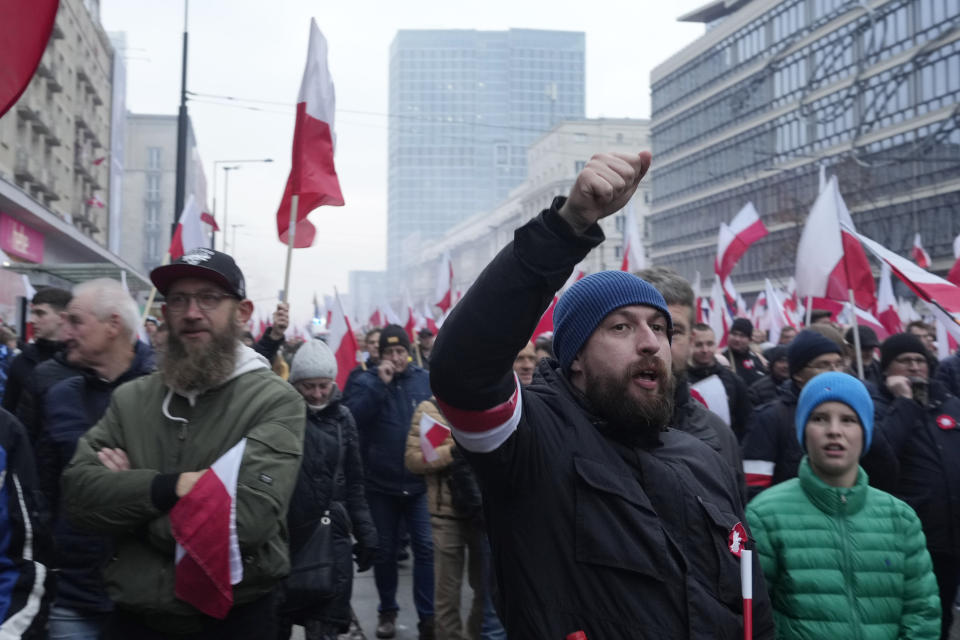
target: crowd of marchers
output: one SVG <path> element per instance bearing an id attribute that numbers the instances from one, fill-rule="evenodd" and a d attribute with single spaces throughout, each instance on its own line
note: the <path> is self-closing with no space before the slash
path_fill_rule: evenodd
<path id="1" fill-rule="evenodd" d="M 625 207 L 650 165 L 650 154 L 597 154 L 581 171 L 571 192 L 520 228 L 447 316 L 438 335 L 388 324 L 358 335 L 360 350 L 348 373 L 322 338 L 286 343 L 290 308 L 281 302 L 261 337 L 246 331 L 253 312 L 243 274 L 229 254 L 198 248 L 150 273 L 162 301 L 162 317 L 142 316 L 123 284 L 106 278 L 82 283 L 70 291 L 45 286 L 30 301 L 31 342 L 4 335 L 0 350 L 0 639 L 288 639 L 299 624 L 308 640 L 404 636 L 398 621 L 398 566 L 410 556 L 418 637 L 424 640 L 742 638 L 748 622 L 754 638 L 948 639 L 960 576 L 960 352 L 938 362 L 933 327 L 918 321 L 881 342 L 869 327 L 840 327 L 828 312 L 812 311 L 809 327 L 783 329 L 775 345 L 746 318 L 735 318 L 726 337 L 697 321 L 690 283 L 668 268 L 591 273 L 565 290 L 555 305 L 553 334 L 531 336 L 542 314 L 585 256 L 605 239 L 597 222 Z M 354 574 L 373 569 L 379 616 L 365 631 L 351 608 Z M 746 550 L 754 554 L 753 572 L 741 571 Z"/>

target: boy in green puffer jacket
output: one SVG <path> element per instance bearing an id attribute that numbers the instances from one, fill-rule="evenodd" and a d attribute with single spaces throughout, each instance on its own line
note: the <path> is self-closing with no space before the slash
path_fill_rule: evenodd
<path id="1" fill-rule="evenodd" d="M 800 395 L 795 418 L 798 439 L 805 451 L 798 477 L 774 486 L 756 497 L 747 507 L 747 515 L 774 609 L 777 639 L 843 638 L 870 640 L 934 640 L 940 637 L 940 608 L 938 591 L 919 518 L 908 505 L 886 493 L 868 486 L 867 474 L 858 466 L 861 455 L 869 449 L 873 434 L 873 403 L 863 383 L 848 374 L 833 372 L 818 375 L 806 384 Z"/>

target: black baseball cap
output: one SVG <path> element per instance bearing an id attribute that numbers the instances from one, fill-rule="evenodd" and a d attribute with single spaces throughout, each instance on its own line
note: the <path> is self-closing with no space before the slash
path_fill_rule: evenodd
<path id="1" fill-rule="evenodd" d="M 163 265 L 152 270 L 150 274 L 151 280 L 161 294 L 165 296 L 173 283 L 177 280 L 189 277 L 206 280 L 216 284 L 239 299 L 245 299 L 245 282 L 243 274 L 230 255 L 207 248 L 196 248 L 187 252 L 179 258 L 167 265 Z"/>

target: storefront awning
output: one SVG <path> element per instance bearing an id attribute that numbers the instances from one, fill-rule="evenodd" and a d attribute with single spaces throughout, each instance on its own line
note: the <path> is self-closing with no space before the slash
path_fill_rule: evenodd
<path id="1" fill-rule="evenodd" d="M 75 284 L 98 278 L 110 278 L 120 281 L 124 280 L 124 272 L 128 288 L 131 292 L 148 291 L 152 288 L 152 284 L 141 275 L 131 270 L 126 270 L 110 262 L 96 263 L 47 264 L 38 264 L 19 262 L 12 262 L 2 265 L 4 269 L 17 273 L 30 275 L 42 273 L 54 276 Z"/>

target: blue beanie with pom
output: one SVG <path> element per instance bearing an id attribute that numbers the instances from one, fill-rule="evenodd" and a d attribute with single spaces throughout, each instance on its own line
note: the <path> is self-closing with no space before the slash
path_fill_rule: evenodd
<path id="1" fill-rule="evenodd" d="M 563 371 L 567 372 L 582 347 L 595 329 L 608 314 L 618 308 L 630 305 L 643 305 L 653 307 L 662 313 L 667 321 L 669 335 L 673 328 L 672 319 L 662 294 L 649 283 L 635 275 L 621 271 L 603 271 L 585 277 L 579 280 L 560 297 L 554 311 L 554 328 L 553 349 Z"/>

